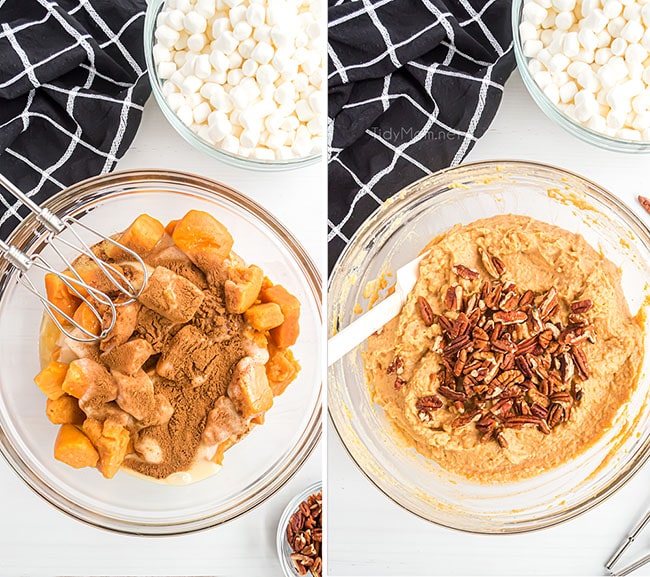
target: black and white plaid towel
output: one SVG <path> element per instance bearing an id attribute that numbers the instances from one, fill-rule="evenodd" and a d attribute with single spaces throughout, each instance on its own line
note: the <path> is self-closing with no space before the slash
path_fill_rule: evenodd
<path id="1" fill-rule="evenodd" d="M 143 30 L 146 0 L 0 0 L 0 172 L 36 201 L 40 202 L 62 188 L 88 177 L 112 170 L 135 136 L 144 104 L 150 93 L 143 48 Z M 18 204 L 3 191 L 0 209 L 0 236 L 4 237 L 17 225 L 16 214 Z"/>
<path id="2" fill-rule="evenodd" d="M 330 0 L 328 15 L 328 72 L 329 220 L 328 241 L 331 267 L 358 227 L 387 198 L 406 185 L 441 168 L 460 163 L 489 125 L 495 114 L 503 92 L 503 85 L 514 67 L 509 0 Z"/>

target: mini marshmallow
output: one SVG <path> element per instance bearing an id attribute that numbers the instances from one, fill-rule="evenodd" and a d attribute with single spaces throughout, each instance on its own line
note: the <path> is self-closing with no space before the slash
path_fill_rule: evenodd
<path id="1" fill-rule="evenodd" d="M 195 52 L 201 52 L 205 45 L 206 39 L 205 35 L 201 34 L 194 34 L 188 37 L 187 46 L 190 51 Z"/>
<path id="2" fill-rule="evenodd" d="M 274 55 L 274 50 L 272 46 L 264 42 L 260 42 L 253 49 L 250 56 L 255 60 L 261 64 L 266 64 L 271 61 Z"/>
<path id="3" fill-rule="evenodd" d="M 601 48 L 596 51 L 595 56 L 595 60 L 596 64 L 601 65 L 601 66 L 605 64 L 612 58 L 613 54 L 610 48 Z"/>
<path id="4" fill-rule="evenodd" d="M 195 93 L 199 90 L 202 85 L 202 81 L 197 77 L 193 75 L 189 75 L 184 78 L 180 85 L 180 89 L 182 94 L 188 96 Z"/>
<path id="5" fill-rule="evenodd" d="M 272 84 L 278 79 L 280 75 L 278 71 L 272 66 L 268 64 L 262 64 L 258 69 L 256 74 L 256 78 L 260 85 Z"/>
<path id="6" fill-rule="evenodd" d="M 603 12 L 606 17 L 611 20 L 615 18 L 620 15 L 623 10 L 623 5 L 617 0 L 606 0 L 603 5 Z"/>
<path id="7" fill-rule="evenodd" d="M 577 84 L 573 81 L 569 81 L 560 86 L 559 93 L 560 101 L 564 103 L 568 103 L 573 101 L 575 96 L 579 90 Z"/>
<path id="8" fill-rule="evenodd" d="M 203 102 L 196 106 L 193 110 L 193 114 L 194 122 L 198 124 L 202 124 L 206 121 L 208 117 L 211 112 L 211 105 L 207 102 Z"/>
<path id="9" fill-rule="evenodd" d="M 236 24 L 233 29 L 233 35 L 237 40 L 241 41 L 246 39 L 250 37 L 253 31 L 252 27 L 249 23 L 245 21 L 241 21 Z"/>
<path id="10" fill-rule="evenodd" d="M 262 25 L 254 29 L 253 38 L 258 42 L 264 42 L 268 44 L 272 44 L 271 31 L 271 27 L 266 25 Z"/>
<path id="11" fill-rule="evenodd" d="M 604 14 L 602 10 L 596 9 L 590 12 L 580 23 L 580 27 L 590 30 L 596 33 L 600 32 L 606 28 L 610 21 Z"/>
<path id="12" fill-rule="evenodd" d="M 579 40 L 579 34 L 575 32 L 568 32 L 564 37 L 562 48 L 563 54 L 569 58 L 576 56 L 580 52 L 581 48 L 581 44 Z"/>
<path id="13" fill-rule="evenodd" d="M 180 36 L 179 32 L 173 29 L 166 25 L 164 25 L 157 28 L 154 34 L 157 41 L 160 45 L 168 49 L 174 46 L 175 43 L 179 40 Z"/>
<path id="14" fill-rule="evenodd" d="M 282 24 L 274 25 L 271 31 L 271 38 L 274 45 L 278 48 L 291 48 L 291 46 L 294 36 L 292 32 L 286 25 Z"/>
<path id="15" fill-rule="evenodd" d="M 244 72 L 240 69 L 233 69 L 228 72 L 227 76 L 227 80 L 228 84 L 234 87 L 240 83 L 244 77 Z"/>
<path id="16" fill-rule="evenodd" d="M 565 70 L 566 70 L 570 63 L 570 59 L 563 54 L 559 53 L 553 56 L 549 62 L 548 69 L 551 73 L 556 74 Z"/>
<path id="17" fill-rule="evenodd" d="M 212 67 L 210 63 L 209 56 L 206 54 L 202 54 L 194 61 L 194 75 L 200 79 L 204 80 L 208 78 L 212 72 Z"/>
<path id="18" fill-rule="evenodd" d="M 230 30 L 230 22 L 228 18 L 222 17 L 221 18 L 217 18 L 212 22 L 212 26 L 211 28 L 212 32 L 212 36 L 215 40 L 219 38 L 223 33 Z"/>
<path id="19" fill-rule="evenodd" d="M 262 5 L 258 4 L 251 4 L 246 10 L 246 21 L 254 28 L 264 25 L 266 14 L 266 10 Z"/>
<path id="20" fill-rule="evenodd" d="M 241 68 L 244 75 L 250 77 L 255 76 L 259 66 L 257 62 L 251 59 L 246 59 L 243 63 Z"/>
<path id="21" fill-rule="evenodd" d="M 210 99 L 210 103 L 214 110 L 223 112 L 227 114 L 231 112 L 234 108 L 234 106 L 230 95 L 224 91 L 223 93 L 216 93 L 212 95 Z"/>
<path id="22" fill-rule="evenodd" d="M 630 44 L 626 49 L 624 57 L 627 64 L 641 64 L 648 58 L 649 52 L 640 44 Z"/>
<path id="23" fill-rule="evenodd" d="M 216 71 L 221 72 L 226 72 L 229 68 L 229 59 L 227 55 L 220 51 L 216 50 L 212 50 L 209 56 L 210 63 Z"/>
<path id="24" fill-rule="evenodd" d="M 252 51 L 256 44 L 254 39 L 248 38 L 240 43 L 237 50 L 240 55 L 244 58 L 250 58 Z"/>
<path id="25" fill-rule="evenodd" d="M 185 105 L 185 99 L 183 95 L 179 93 L 170 93 L 166 99 L 168 104 L 171 110 L 176 113 L 181 106 Z"/>
<path id="26" fill-rule="evenodd" d="M 526 21 L 530 22 L 535 25 L 540 25 L 544 20 L 547 16 L 547 10 L 534 1 L 526 3 L 523 9 L 523 16 Z"/>
<path id="27" fill-rule="evenodd" d="M 155 63 L 159 64 L 162 62 L 170 62 L 172 59 L 170 51 L 168 48 L 160 44 L 153 45 L 152 54 Z"/>
<path id="28" fill-rule="evenodd" d="M 214 42 L 216 48 L 220 51 L 229 56 L 240 45 L 238 41 L 230 31 L 224 31 Z"/>
<path id="29" fill-rule="evenodd" d="M 546 71 L 541 71 L 543 72 L 536 73 L 533 77 L 536 82 L 543 91 L 546 86 L 553 83 L 553 80 L 550 72 Z"/>
<path id="30" fill-rule="evenodd" d="M 184 24 L 184 15 L 183 11 L 179 10 L 172 10 L 166 13 L 165 23 L 174 30 L 179 31 L 183 30 Z"/>
<path id="31" fill-rule="evenodd" d="M 260 133 L 253 130 L 245 129 L 244 130 L 239 138 L 241 146 L 248 148 L 252 148 L 256 146 L 259 141 L 260 137 Z"/>
<path id="32" fill-rule="evenodd" d="M 601 87 L 601 83 L 597 75 L 591 70 L 585 70 L 579 74 L 577 80 L 579 85 L 586 90 L 593 93 L 597 92 Z"/>
<path id="33" fill-rule="evenodd" d="M 215 0 L 198 0 L 195 7 L 195 11 L 202 16 L 207 19 L 211 18 L 215 13 Z"/>
<path id="34" fill-rule="evenodd" d="M 201 33 L 205 32 L 207 25 L 207 21 L 205 17 L 195 11 L 190 11 L 185 15 L 184 20 L 184 27 L 186 31 L 190 34 L 194 34 Z"/>
<path id="35" fill-rule="evenodd" d="M 626 24 L 626 20 L 621 16 L 619 16 L 609 21 L 607 26 L 607 30 L 611 36 L 615 38 L 620 36 L 623 29 Z"/>
<path id="36" fill-rule="evenodd" d="M 642 38 L 644 34 L 645 30 L 643 26 L 640 22 L 633 20 L 629 20 L 621 31 L 621 37 L 631 44 L 638 43 Z"/>
<path id="37" fill-rule="evenodd" d="M 247 10 L 246 6 L 242 5 L 238 5 L 230 9 L 228 16 L 230 21 L 231 27 L 235 27 L 238 23 L 242 22 L 246 22 L 246 14 Z"/>
<path id="38" fill-rule="evenodd" d="M 193 112 L 191 107 L 187 105 L 183 105 L 176 110 L 176 114 L 183 124 L 187 126 L 191 125 L 193 121 Z"/>
<path id="39" fill-rule="evenodd" d="M 560 30 L 569 30 L 576 21 L 575 16 L 572 12 L 560 12 L 555 18 L 555 26 Z"/>
<path id="40" fill-rule="evenodd" d="M 157 68 L 158 75 L 160 78 L 165 80 L 170 78 L 177 70 L 177 65 L 173 62 L 161 62 Z"/>
<path id="41" fill-rule="evenodd" d="M 621 37 L 614 39 L 611 45 L 611 52 L 616 56 L 620 56 L 624 55 L 628 45 L 627 41 Z"/>
<path id="42" fill-rule="evenodd" d="M 552 4 L 553 8 L 558 12 L 567 12 L 571 11 L 572 12 L 575 8 L 576 4 L 576 0 L 552 0 L 551 4 Z"/>
<path id="43" fill-rule="evenodd" d="M 236 69 L 241 67 L 243 63 L 243 58 L 238 52 L 234 51 L 228 56 L 229 66 L 230 69 Z"/>
<path id="44" fill-rule="evenodd" d="M 642 137 L 641 133 L 637 130 L 626 128 L 622 128 L 616 132 L 616 137 L 620 139 L 632 141 L 641 141 Z"/>

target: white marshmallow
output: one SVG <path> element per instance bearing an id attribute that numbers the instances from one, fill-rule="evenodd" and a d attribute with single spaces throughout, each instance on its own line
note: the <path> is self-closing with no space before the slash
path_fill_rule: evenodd
<path id="1" fill-rule="evenodd" d="M 248 38 L 240 43 L 237 50 L 240 55 L 244 58 L 250 58 L 253 49 L 256 45 L 254 39 Z"/>
<path id="2" fill-rule="evenodd" d="M 266 64 L 271 61 L 273 57 L 275 52 L 272 46 L 264 42 L 260 42 L 253 49 L 250 56 L 252 58 L 261 64 Z"/>
<path id="3" fill-rule="evenodd" d="M 164 80 L 168 79 L 176 72 L 177 68 L 176 64 L 173 62 L 161 62 L 157 68 L 158 76 Z"/>
<path id="4" fill-rule="evenodd" d="M 526 21 L 530 22 L 535 25 L 540 25 L 544 20 L 547 16 L 547 10 L 545 9 L 536 2 L 532 1 L 526 3 L 523 9 L 523 16 Z"/>
<path id="5" fill-rule="evenodd" d="M 184 27 L 186 31 L 190 34 L 194 34 L 201 33 L 205 32 L 207 25 L 207 21 L 205 17 L 195 11 L 190 11 L 185 15 L 184 20 Z"/>
<path id="6" fill-rule="evenodd" d="M 180 34 L 175 30 L 166 25 L 164 25 L 157 28 L 154 34 L 156 39 L 160 45 L 168 49 L 174 46 L 180 37 Z"/>
<path id="7" fill-rule="evenodd" d="M 230 55 L 240 45 L 238 41 L 230 31 L 224 31 L 214 42 L 214 44 L 217 49 L 227 55 Z"/>
<path id="8" fill-rule="evenodd" d="M 560 86 L 559 93 L 560 101 L 564 103 L 569 103 L 573 101 L 575 96 L 579 90 L 577 84 L 573 81 L 569 81 Z"/>
<path id="9" fill-rule="evenodd" d="M 264 24 L 266 15 L 266 11 L 264 7 L 260 4 L 252 4 L 247 7 L 246 13 L 246 20 L 254 29 Z"/>
<path id="10" fill-rule="evenodd" d="M 600 32 L 606 28 L 610 21 L 604 14 L 601 9 L 593 9 L 580 23 L 580 27 L 591 30 L 596 33 Z"/>
<path id="11" fill-rule="evenodd" d="M 179 32 L 183 30 L 184 24 L 184 15 L 183 11 L 175 9 L 167 12 L 165 21 L 166 25 L 170 27 Z"/>
<path id="12" fill-rule="evenodd" d="M 204 101 L 196 106 L 193 110 L 193 114 L 194 122 L 198 124 L 202 124 L 206 121 L 208 117 L 211 112 L 211 107 L 209 103 Z"/>
<path id="13" fill-rule="evenodd" d="M 185 77 L 180 86 L 181 93 L 187 96 L 196 93 L 200 88 L 203 82 L 199 78 L 193 75 L 190 75 Z"/>
<path id="14" fill-rule="evenodd" d="M 209 56 L 210 63 L 216 71 L 221 72 L 226 72 L 229 67 L 229 59 L 227 55 L 222 52 L 218 50 L 212 50 Z"/>
<path id="15" fill-rule="evenodd" d="M 599 48 L 595 54 L 595 60 L 596 64 L 601 65 L 605 64 L 612 58 L 613 54 L 610 48 Z"/>
<path id="16" fill-rule="evenodd" d="M 197 0 L 195 8 L 196 12 L 202 16 L 207 19 L 211 18 L 215 13 L 215 0 Z"/>
<path id="17" fill-rule="evenodd" d="M 649 52 L 640 44 L 630 44 L 626 49 L 624 57 L 627 64 L 641 64 L 648 58 Z"/>
<path id="18" fill-rule="evenodd" d="M 638 43 L 642 38 L 645 31 L 643 26 L 640 22 L 633 20 L 629 20 L 621 31 L 621 37 L 628 41 L 630 43 Z"/>
<path id="19" fill-rule="evenodd" d="M 231 30 L 231 27 L 229 19 L 224 17 L 220 17 L 213 20 L 211 29 L 212 33 L 212 37 L 216 40 L 225 32 Z"/>
<path id="20" fill-rule="evenodd" d="M 569 30 L 576 21 L 574 13 L 566 11 L 568 12 L 562 12 L 557 15 L 554 22 L 557 29 L 562 30 Z"/>
<path id="21" fill-rule="evenodd" d="M 623 29 L 626 24 L 626 20 L 621 16 L 619 16 L 609 21 L 607 26 L 607 30 L 611 36 L 615 38 L 620 36 Z"/>
<path id="22" fill-rule="evenodd" d="M 617 0 L 605 0 L 603 7 L 603 12 L 606 17 L 611 20 L 615 18 L 620 15 L 623 9 L 623 5 Z"/>
<path id="23" fill-rule="evenodd" d="M 570 32 L 565 35 L 562 47 L 562 51 L 564 55 L 570 58 L 578 55 L 581 49 L 581 45 L 579 39 L 579 34 L 575 32 Z"/>
<path id="24" fill-rule="evenodd" d="M 569 58 L 563 54 L 559 53 L 553 56 L 549 62 L 548 69 L 552 74 L 556 74 L 565 70 L 566 70 L 570 63 Z"/>
<path id="25" fill-rule="evenodd" d="M 257 62 L 251 59 L 246 59 L 243 63 L 241 68 L 244 75 L 250 77 L 255 76 L 259 66 Z"/>
<path id="26" fill-rule="evenodd" d="M 216 93 L 211 96 L 210 101 L 211 106 L 217 111 L 220 111 L 227 114 L 234 110 L 234 106 L 230 95 L 224 91 L 223 93 Z"/>
<path id="27" fill-rule="evenodd" d="M 193 121 L 193 112 L 191 107 L 187 105 L 183 105 L 176 110 L 176 114 L 183 124 L 189 127 Z"/>
<path id="28" fill-rule="evenodd" d="M 272 44 L 271 31 L 271 27 L 266 25 L 262 25 L 254 29 L 253 36 L 254 40 L 258 42 L 264 42 L 268 44 Z"/>
<path id="29" fill-rule="evenodd" d="M 236 24 L 233 29 L 233 35 L 237 40 L 242 41 L 250 37 L 253 31 L 252 27 L 249 23 L 245 21 L 241 21 Z"/>
<path id="30" fill-rule="evenodd" d="M 208 78 L 212 72 L 212 68 L 208 54 L 202 54 L 194 61 L 194 75 L 200 79 L 204 80 Z"/>
<path id="31" fill-rule="evenodd" d="M 240 69 L 230 69 L 227 75 L 227 81 L 229 85 L 235 87 L 241 82 L 244 77 L 244 72 Z"/>
<path id="32" fill-rule="evenodd" d="M 228 16 L 231 26 L 233 29 L 238 23 L 242 22 L 246 22 L 246 15 L 247 9 L 245 5 L 239 5 L 230 9 Z"/>
<path id="33" fill-rule="evenodd" d="M 278 71 L 272 66 L 268 64 L 262 64 L 257 70 L 256 74 L 256 78 L 260 85 L 272 84 L 278 79 L 280 75 Z"/>
<path id="34" fill-rule="evenodd" d="M 177 92 L 176 93 L 172 93 L 167 96 L 166 100 L 171 110 L 176 113 L 180 108 L 181 106 L 185 105 L 185 99 L 183 95 Z"/>
<path id="35" fill-rule="evenodd" d="M 241 68 L 243 62 L 243 58 L 237 51 L 233 51 L 228 57 L 229 63 L 229 68 L 234 69 Z"/>

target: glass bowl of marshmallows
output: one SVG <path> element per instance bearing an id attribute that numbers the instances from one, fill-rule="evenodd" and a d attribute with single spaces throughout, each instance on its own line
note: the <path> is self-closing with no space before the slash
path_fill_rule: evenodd
<path id="1" fill-rule="evenodd" d="M 145 24 L 145 54 L 153 93 L 166 118 L 180 135 L 196 148 L 222 161 L 241 167 L 262 170 L 278 170 L 296 168 L 316 162 L 322 153 L 322 121 L 324 109 L 321 10 L 319 0 L 151 0 L 148 7 Z"/>
<path id="2" fill-rule="evenodd" d="M 650 4 L 640 0 L 623 1 L 612 0 L 513 0 L 512 17 L 515 54 L 519 70 L 526 86 L 535 101 L 548 117 L 582 140 L 612 151 L 638 153 L 650 153 Z"/>

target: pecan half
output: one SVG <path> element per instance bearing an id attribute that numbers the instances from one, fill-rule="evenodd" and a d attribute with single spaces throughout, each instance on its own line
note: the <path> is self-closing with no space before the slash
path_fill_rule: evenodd
<path id="1" fill-rule="evenodd" d="M 435 395 L 428 395 L 430 396 L 425 396 L 418 399 L 415 406 L 418 416 L 422 420 L 430 420 L 432 416 L 432 413 L 439 409 L 444 405 L 441 399 Z"/>
<path id="2" fill-rule="evenodd" d="M 420 295 L 417 300 L 417 304 L 420 315 L 423 321 L 426 326 L 430 326 L 435 322 L 435 317 L 431 308 L 431 307 L 425 298 Z"/>
<path id="3" fill-rule="evenodd" d="M 524 311 L 498 311 L 494 313 L 493 318 L 497 321 L 505 325 L 515 324 L 519 323 L 523 323 L 527 321 L 528 316 Z"/>

